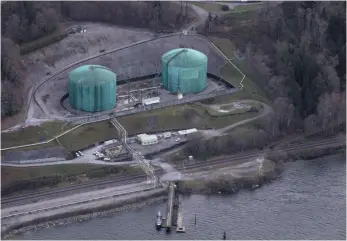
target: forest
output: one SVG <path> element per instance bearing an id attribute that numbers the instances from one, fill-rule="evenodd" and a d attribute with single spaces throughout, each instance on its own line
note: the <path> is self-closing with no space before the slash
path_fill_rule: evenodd
<path id="1" fill-rule="evenodd" d="M 345 95 L 346 73 L 346 2 L 320 2 L 283 2 L 277 5 L 267 1 L 260 10 L 228 15 L 218 19 L 210 19 L 203 30 L 204 34 L 228 38 L 232 41 L 243 54 L 248 64 L 260 74 L 262 78 L 254 79 L 266 92 L 272 103 L 275 112 L 267 118 L 265 128 L 272 135 L 283 134 L 295 131 L 299 129 L 310 131 L 314 129 L 332 131 L 345 124 L 346 114 L 346 99 Z"/>
<path id="2" fill-rule="evenodd" d="M 43 47 L 56 41 L 60 40 L 67 35 L 65 31 L 67 22 L 76 21 L 86 21 L 101 22 L 118 25 L 141 28 L 149 28 L 155 30 L 165 30 L 178 28 L 195 18 L 192 10 L 181 5 L 170 2 L 127 2 L 123 1 L 115 2 L 92 2 L 54 1 L 50 2 L 38 1 L 20 1 L 12 2 L 8 1 L 1 3 L 1 39 L 2 48 L 1 57 L 2 62 L 1 66 L 2 94 L 1 103 L 2 107 L 1 114 L 1 118 L 14 115 L 21 109 L 24 101 L 21 96 L 26 96 L 21 93 L 22 78 L 25 67 L 21 61 L 21 55 Z M 30 44 L 30 50 L 24 48 Z"/>
<path id="3" fill-rule="evenodd" d="M 333 131 L 345 125 L 346 107 L 345 91 L 346 77 L 346 2 L 283 2 L 279 4 L 265 2 L 263 7 L 259 10 L 228 15 L 218 18 L 208 19 L 205 30 L 203 34 L 220 36 L 231 39 L 247 60 L 247 64 L 257 71 L 263 77 L 252 80 L 262 87 L 270 99 L 275 112 L 268 116 L 263 125 L 264 130 L 274 136 L 281 135 L 301 130 L 309 131 L 318 130 Z M 24 66 L 21 61 L 21 46 L 26 43 L 51 34 L 62 29 L 66 20 L 83 21 L 95 21 L 128 26 L 154 29 L 159 28 L 176 28 L 187 22 L 190 15 L 177 5 L 176 10 L 170 2 L 93 2 L 38 2 L 25 1 L 2 3 L 2 47 L 1 60 L 2 96 L 1 100 L 2 108 L 2 118 L 16 114 L 20 109 L 24 101 L 21 97 L 20 89 Z"/>

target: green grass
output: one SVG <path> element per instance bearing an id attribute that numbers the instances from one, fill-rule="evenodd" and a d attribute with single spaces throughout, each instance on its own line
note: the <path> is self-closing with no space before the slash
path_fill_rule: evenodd
<path id="1" fill-rule="evenodd" d="M 214 117 L 217 117 L 229 115 L 236 115 L 243 114 L 247 112 L 248 112 L 248 108 L 243 108 L 233 109 L 232 111 L 228 112 L 219 112 L 216 110 L 212 108 L 208 108 L 207 110 L 210 115 Z"/>
<path id="2" fill-rule="evenodd" d="M 221 17 L 222 21 L 227 21 L 228 24 L 232 26 L 232 25 L 237 23 L 238 24 L 242 24 L 245 22 L 249 22 L 249 14 L 247 13 L 252 13 L 256 11 L 237 11 L 233 10 L 235 11 L 230 11 L 226 13 L 226 14 Z"/>
<path id="3" fill-rule="evenodd" d="M 3 158 L 3 157 L 6 153 L 16 151 L 14 152 L 21 151 L 25 151 L 36 150 L 50 148 L 54 147 L 58 147 L 60 145 L 55 141 L 53 141 L 46 144 L 32 146 L 19 148 L 7 150 L 1 151 L 1 158 Z"/>
<path id="4" fill-rule="evenodd" d="M 128 135 L 133 135 L 141 133 L 166 131 L 174 129 L 197 128 L 203 129 L 208 128 L 220 128 L 257 115 L 257 113 L 247 113 L 231 115 L 220 117 L 211 116 L 208 112 L 206 108 L 198 104 L 184 104 L 150 111 L 118 118 L 119 121 L 124 127 L 128 131 Z M 109 121 L 103 121 L 82 126 L 58 138 L 60 144 L 69 151 L 74 151 L 86 148 L 101 141 L 118 137 L 117 130 L 111 125 Z M 38 126 L 25 128 L 19 131 L 2 134 L 2 148 L 12 146 L 28 144 L 37 142 L 44 137 L 46 141 L 54 135 L 60 134 L 63 123 L 59 122 L 51 122 Z M 12 150 L 30 150 L 58 146 L 58 143 L 55 141 L 48 144 L 16 149 Z M 239 98 L 243 96 L 236 92 L 235 97 L 232 95 L 213 99 L 214 103 L 227 101 Z"/>
<path id="5" fill-rule="evenodd" d="M 245 12 L 250 11 L 257 10 L 263 7 L 263 3 L 261 2 L 259 3 L 254 3 L 250 4 L 242 5 L 235 6 L 232 10 L 232 12 Z"/>
<path id="6" fill-rule="evenodd" d="M 201 101 L 201 103 L 210 105 L 211 104 L 223 104 L 228 103 L 233 101 L 250 99 L 259 101 L 263 101 L 261 100 L 264 99 L 258 96 L 251 96 L 251 99 L 249 95 L 246 91 L 240 91 L 231 95 L 219 96 L 212 99 L 211 100 L 209 99 Z"/>
<path id="7" fill-rule="evenodd" d="M 210 107 L 206 107 L 208 113 L 213 117 L 218 117 L 231 115 L 231 116 L 235 115 L 239 115 L 244 114 L 250 111 L 250 109 L 245 107 L 246 108 L 241 108 L 233 109 L 232 111 L 228 112 L 219 112 L 216 110 Z M 261 110 L 262 108 L 263 107 L 259 104 L 255 103 L 247 103 L 248 106 L 256 108 L 257 110 Z"/>
<path id="8" fill-rule="evenodd" d="M 204 129 L 207 128 L 220 128 L 235 123 L 244 119 L 253 117 L 257 115 L 257 113 L 246 113 L 235 115 L 231 115 L 220 117 L 212 117 L 205 108 L 198 104 L 191 104 L 189 105 L 181 105 L 150 111 L 144 113 L 126 116 L 118 119 L 130 135 L 149 132 L 157 132 L 175 129 L 196 128 Z M 107 121 L 103 121 L 83 126 L 59 138 L 60 143 L 66 148 L 71 151 L 82 149 L 100 141 L 117 137 L 117 130 Z"/>
<path id="9" fill-rule="evenodd" d="M 252 99 L 258 98 L 257 99 L 268 103 L 268 99 L 264 91 L 253 81 L 251 81 L 249 77 L 253 79 L 262 77 L 256 71 L 250 68 L 247 64 L 246 60 L 238 60 L 235 56 L 235 47 L 233 43 L 228 39 L 216 37 L 209 37 L 212 42 L 233 62 L 233 64 L 237 66 L 246 76 L 242 83 L 244 87 L 243 91 L 245 95 Z M 226 63 L 221 69 L 221 77 L 225 78 L 228 81 L 236 87 L 240 87 L 240 82 L 243 76 L 232 64 Z"/>
<path id="10" fill-rule="evenodd" d="M 39 142 L 46 141 L 59 134 L 63 132 L 66 128 L 62 131 L 63 122 L 54 121 L 52 122 L 46 122 L 38 126 L 32 126 L 20 129 L 16 131 L 4 133 L 1 134 L 1 148 L 3 148 L 22 145 L 31 144 Z"/>
<path id="11" fill-rule="evenodd" d="M 252 3 L 239 5 L 234 7 L 234 8 L 227 11 L 222 11 L 222 4 L 218 3 L 210 2 L 190 2 L 193 4 L 207 11 L 212 12 L 221 12 L 225 13 L 229 12 L 236 13 L 236 12 L 241 13 L 245 12 L 250 11 L 256 10 L 261 8 L 263 3 Z M 231 3 L 236 3 L 234 2 L 229 2 L 225 1 L 220 3 L 226 4 Z"/>
<path id="12" fill-rule="evenodd" d="M 80 181 L 85 181 L 86 179 L 90 179 L 103 177 L 111 175 L 128 174 L 134 174 L 143 172 L 141 168 L 137 166 L 129 166 L 131 165 L 123 166 L 110 166 L 90 164 L 64 164 L 60 165 L 52 165 L 32 167 L 13 167 L 1 166 L 1 183 L 2 187 L 10 184 L 17 181 L 30 181 L 35 179 L 37 180 L 44 177 L 55 177 L 60 176 L 63 183 L 69 181 L 65 178 L 71 177 L 75 177 L 78 179 L 84 179 Z"/>
<path id="13" fill-rule="evenodd" d="M 190 2 L 193 4 L 207 11 L 212 12 L 222 12 L 221 8 L 222 6 L 221 4 L 217 4 L 212 2 Z"/>
<path id="14" fill-rule="evenodd" d="M 74 151 L 85 148 L 98 142 L 102 141 L 106 139 L 111 139 L 117 137 L 117 130 L 113 127 L 109 121 L 101 121 L 103 122 L 98 122 L 82 126 L 62 136 L 58 139 L 62 146 L 70 151 Z"/>

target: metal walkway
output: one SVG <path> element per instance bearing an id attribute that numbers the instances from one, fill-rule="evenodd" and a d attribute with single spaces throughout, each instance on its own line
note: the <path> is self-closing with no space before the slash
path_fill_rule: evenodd
<path id="1" fill-rule="evenodd" d="M 171 231 L 171 227 L 173 226 L 173 221 L 172 223 L 173 217 L 173 205 L 175 194 L 175 184 L 172 182 L 170 182 L 169 187 L 168 199 L 167 212 L 166 218 L 165 222 L 163 226 L 165 227 L 167 231 Z"/>
<path id="2" fill-rule="evenodd" d="M 127 132 L 123 126 L 116 120 L 116 118 L 111 116 L 110 119 L 111 124 L 117 129 L 120 136 L 120 139 L 123 144 L 129 153 L 131 154 L 133 158 L 139 165 L 144 171 L 146 173 L 148 181 L 151 181 L 154 185 L 155 188 L 158 184 L 164 187 L 168 185 L 158 178 L 155 174 L 155 170 L 150 164 L 146 162 L 144 156 L 143 156 L 139 153 L 133 151 L 131 147 L 127 144 Z"/>

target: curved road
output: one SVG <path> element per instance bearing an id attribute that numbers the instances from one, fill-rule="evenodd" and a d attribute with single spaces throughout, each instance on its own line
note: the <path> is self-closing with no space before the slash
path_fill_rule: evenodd
<path id="1" fill-rule="evenodd" d="M 273 111 L 271 107 L 265 103 L 259 101 L 253 100 L 244 100 L 240 101 L 233 101 L 229 103 L 235 102 L 242 103 L 250 103 L 259 104 L 263 106 L 263 108 L 262 112 L 258 115 L 254 117 L 240 121 L 231 125 L 218 129 L 214 130 L 205 130 L 201 131 L 204 136 L 205 134 L 205 138 L 207 139 L 219 136 L 227 135 L 227 132 L 234 128 L 245 124 L 261 118 L 264 117 Z"/>
<path id="2" fill-rule="evenodd" d="M 134 43 L 118 48 L 109 50 L 109 51 L 89 57 L 68 65 L 45 78 L 31 88 L 29 92 L 29 96 L 26 113 L 24 123 L 9 128 L 4 131 L 11 131 L 24 126 L 27 124 L 36 125 L 48 120 L 41 120 L 39 119 L 29 122 L 29 118 L 30 114 L 34 110 L 34 106 L 32 106 L 32 101 L 34 98 L 34 101 L 38 107 L 45 115 L 48 112 L 40 104 L 36 98 L 36 93 L 39 88 L 46 82 L 50 80 L 59 74 L 67 70 L 68 69 L 73 67 L 86 61 L 94 59 L 114 52 L 124 49 L 128 48 L 144 43 L 156 40 L 158 39 L 170 37 L 178 35 L 179 33 L 170 34 L 161 36 L 154 38 L 141 41 Z M 208 15 L 207 11 L 199 7 L 192 4 L 189 4 L 192 9 L 196 12 L 199 18 L 195 21 L 182 29 L 185 30 L 190 30 L 192 26 L 198 26 L 206 21 Z M 226 56 L 222 56 L 225 57 L 230 63 L 230 60 Z M 66 120 L 66 118 L 62 117 L 61 120 Z M 242 80 L 241 83 L 242 87 Z M 74 117 L 70 118 L 73 119 Z"/>
<path id="3" fill-rule="evenodd" d="M 45 78 L 40 82 L 34 86 L 30 92 L 30 98 L 27 111 L 27 118 L 31 108 L 31 101 L 33 97 L 34 100 L 41 110 L 45 113 L 44 108 L 41 108 L 40 104 L 37 101 L 35 95 L 36 91 L 38 90 L 40 86 L 51 79 L 55 76 L 65 71 L 70 68 L 83 62 L 89 60 L 108 54 L 114 52 L 127 48 L 151 41 L 162 38 L 165 38 L 177 35 L 178 33 L 171 34 L 157 37 L 158 38 L 144 40 L 128 45 L 118 48 L 110 50 L 100 54 L 95 55 L 71 64 L 57 71 L 50 76 Z M 258 101 L 252 100 L 245 100 L 241 102 L 247 103 L 248 102 L 252 103 L 257 103 L 263 105 L 264 109 L 262 113 L 258 116 L 248 119 L 239 122 L 223 128 L 218 130 L 203 131 L 204 134 L 209 138 L 222 135 L 226 132 L 236 127 L 247 123 L 262 117 L 268 114 L 272 109 L 266 104 Z M 191 24 L 187 27 L 188 31 L 193 25 L 197 26 L 203 23 L 207 19 L 208 15 L 207 11 L 197 6 L 190 4 L 194 11 L 199 15 L 199 19 Z M 41 164 L 18 165 L 14 164 L 13 166 L 28 166 L 39 165 Z M 230 61 L 221 51 L 221 53 L 226 60 L 230 62 Z M 61 163 L 51 162 L 50 165 L 57 164 Z M 240 84 L 242 87 L 242 79 Z M 74 163 L 73 161 L 69 163 Z"/>
<path id="4" fill-rule="evenodd" d="M 129 48 L 145 43 L 153 41 L 164 38 L 175 36 L 179 34 L 179 32 L 175 32 L 177 33 L 169 34 L 141 41 L 117 48 L 106 51 L 103 53 L 98 54 L 78 61 L 74 63 L 70 64 L 47 77 L 42 80 L 42 81 L 35 85 L 33 87 L 30 91 L 29 95 L 30 95 L 26 113 L 25 118 L 28 119 L 28 113 L 29 115 L 32 99 L 33 99 L 42 112 L 47 115 L 47 113 L 43 107 L 39 104 L 36 98 L 36 93 L 40 86 L 41 86 L 46 82 L 50 80 L 56 76 L 70 68 L 71 68 L 86 61 L 92 60 L 99 57 L 112 53 L 128 48 Z M 208 15 L 208 13 L 204 10 L 203 9 L 198 7 L 191 4 L 190 6 L 192 7 L 194 11 L 198 14 L 199 18 L 199 19 L 195 21 L 188 26 L 183 29 L 183 30 L 187 30 L 191 29 L 192 26 L 197 26 L 201 24 L 207 19 Z"/>

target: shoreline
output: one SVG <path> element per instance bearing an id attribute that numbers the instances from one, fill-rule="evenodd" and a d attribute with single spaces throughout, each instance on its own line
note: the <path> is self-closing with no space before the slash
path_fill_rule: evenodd
<path id="1" fill-rule="evenodd" d="M 82 207 L 76 210 L 73 210 L 69 212 L 63 212 L 61 213 L 57 212 L 50 215 L 49 214 L 50 211 L 41 212 L 41 217 L 33 217 L 34 214 L 25 215 L 18 218 L 23 220 L 15 220 L 4 225 L 4 220 L 2 223 L 1 237 L 5 239 L 18 233 L 19 230 L 25 230 L 29 227 L 35 227 L 44 226 L 44 224 L 52 222 L 56 222 L 60 220 L 71 219 L 81 216 L 94 216 L 94 213 L 105 213 L 109 212 L 113 210 L 123 210 L 130 206 L 135 206 L 140 205 L 149 201 L 153 199 L 160 199 L 165 200 L 167 193 L 167 191 L 163 189 L 159 189 L 157 190 L 147 191 L 134 195 L 129 194 L 122 200 L 118 200 L 122 197 L 117 197 L 106 200 L 101 200 L 97 206 L 98 202 L 93 202 L 94 206 L 89 204 L 89 207 Z"/>
<path id="2" fill-rule="evenodd" d="M 91 219 L 95 217 L 99 217 L 113 214 L 117 212 L 141 208 L 147 205 L 165 201 L 167 199 L 166 194 L 167 194 L 166 190 L 162 190 L 155 193 L 145 193 L 141 197 L 129 198 L 120 202 L 116 202 L 106 205 L 102 205 L 96 208 L 87 208 L 67 213 L 58 214 L 44 218 L 39 218 L 34 220 L 21 223 L 17 225 L 13 225 L 3 230 L 1 235 L 4 240 L 30 230 L 35 230 L 74 222 L 78 222 Z M 271 161 L 275 164 L 272 169 L 265 172 L 263 176 L 251 177 L 243 177 L 234 179 L 224 180 L 223 184 L 231 187 L 228 192 L 218 181 L 223 181 L 223 178 L 216 178 L 212 180 L 202 180 L 205 184 L 214 185 L 216 189 L 211 191 L 209 186 L 209 190 L 199 187 L 191 189 L 187 189 L 184 185 L 192 180 L 178 181 L 178 193 L 184 196 L 188 196 L 192 194 L 209 195 L 231 195 L 242 190 L 254 190 L 275 181 L 281 177 L 281 173 L 285 170 L 284 163 L 289 162 L 296 161 L 300 159 L 305 160 L 313 159 L 345 152 L 345 147 L 339 147 L 337 148 L 326 148 L 310 154 L 302 152 L 286 156 L 290 158 L 285 161 L 279 159 Z M 201 181 L 201 180 L 195 178 L 194 182 Z M 223 193 L 219 190 L 224 188 Z"/>
<path id="3" fill-rule="evenodd" d="M 346 152 L 345 146 L 341 147 L 330 147 L 315 151 L 311 153 L 306 152 L 292 153 L 280 153 L 280 155 L 273 156 L 267 159 L 274 164 L 271 170 L 269 170 L 262 175 L 254 174 L 250 176 L 243 176 L 236 178 L 226 176 L 207 180 L 199 179 L 178 181 L 178 193 L 184 196 L 188 196 L 193 194 L 210 195 L 231 195 L 243 190 L 247 190 L 251 191 L 255 189 L 261 188 L 261 186 L 269 184 L 280 178 L 283 171 L 285 171 L 285 163 L 298 161 L 299 160 L 310 160 Z"/>
<path id="4" fill-rule="evenodd" d="M 34 224 L 10 231 L 4 235 L 2 235 L 2 239 L 8 239 L 14 236 L 22 234 L 29 231 L 36 230 L 53 227 L 57 226 L 61 226 L 73 223 L 87 221 L 96 218 L 105 217 L 109 216 L 114 215 L 119 212 L 130 211 L 134 211 L 145 207 L 149 205 L 158 204 L 166 201 L 167 199 L 166 194 L 161 195 L 156 197 L 150 197 L 141 201 L 136 201 L 133 203 L 125 203 L 122 205 L 105 210 L 101 210 L 94 212 L 56 219 L 49 221 L 43 222 L 36 224 Z"/>

